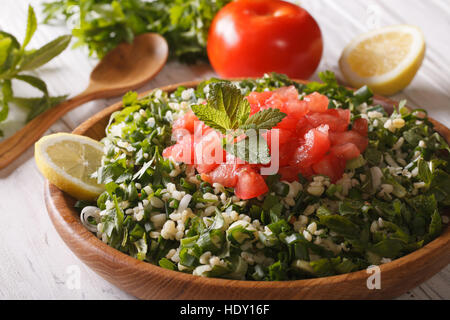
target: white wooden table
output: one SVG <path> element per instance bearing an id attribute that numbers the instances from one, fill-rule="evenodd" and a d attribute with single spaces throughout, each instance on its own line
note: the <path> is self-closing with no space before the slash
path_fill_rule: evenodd
<path id="1" fill-rule="evenodd" d="M 32 147 L 7 169 L 0 170 L 0 299 L 133 299 L 133 297 L 110 284 L 87 267 L 67 248 L 53 227 L 45 209 L 43 198 L 43 178 L 39 173 L 34 162 Z M 351 38 L 358 34 L 379 26 L 407 23 L 414 24 L 423 29 L 427 44 L 426 58 L 417 75 L 409 87 L 393 97 L 397 99 L 406 98 L 411 106 L 425 107 L 431 116 L 450 127 L 450 44 L 449 40 L 450 26 L 450 0 L 398 0 L 394 1 L 318 0 L 302 0 L 301 4 L 317 19 L 323 33 L 325 47 L 324 54 L 319 70 L 331 69 L 340 77 L 337 61 L 342 49 Z M 96 59 L 88 58 L 85 50 L 67 50 L 59 57 L 38 71 L 39 76 L 45 79 L 52 95 L 68 94 L 72 96 L 82 91 L 87 84 L 90 71 L 96 63 Z M 0 5 L 0 28 L 14 34 L 21 40 L 24 36 L 27 7 L 30 2 L 37 11 L 38 18 L 42 19 L 40 1 L 12 0 L 1 0 Z M 214 74 L 208 65 L 187 66 L 177 63 L 169 63 L 158 76 L 139 91 L 177 82 L 210 77 Z M 450 299 L 450 266 L 447 267 L 428 281 L 399 298 L 404 299 Z M 115 98 L 88 103 L 69 113 L 54 125 L 48 132 L 70 131 L 86 119 L 119 99 Z M 29 48 L 37 47 L 59 35 L 70 32 L 65 26 L 40 26 Z M 0 126 L 8 134 L 23 124 L 24 114 L 13 112 L 7 122 Z M 14 90 L 22 96 L 31 96 L 38 93 L 26 86 L 17 85 Z"/>

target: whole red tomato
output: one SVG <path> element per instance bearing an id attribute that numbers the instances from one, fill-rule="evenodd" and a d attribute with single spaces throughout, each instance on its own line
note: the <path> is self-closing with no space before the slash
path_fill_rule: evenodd
<path id="1" fill-rule="evenodd" d="M 322 35 L 319 26 L 311 15 L 301 7 L 284 1 L 274 0 L 239 0 L 228 4 L 219 11 L 212 23 L 209 32 L 207 47 L 208 56 L 211 64 L 217 73 L 223 77 L 258 77 L 267 72 L 275 72 L 287 74 L 290 78 L 309 78 L 314 72 L 320 61 L 323 49 Z"/>

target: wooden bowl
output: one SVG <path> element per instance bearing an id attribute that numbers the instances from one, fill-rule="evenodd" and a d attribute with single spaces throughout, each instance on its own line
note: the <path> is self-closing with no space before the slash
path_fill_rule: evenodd
<path id="1" fill-rule="evenodd" d="M 312 279 L 289 281 L 247 281 L 206 278 L 169 270 L 152 264 L 135 259 L 105 244 L 83 226 L 74 207 L 75 200 L 47 181 L 45 188 L 45 203 L 51 219 L 57 231 L 70 249 L 86 264 L 105 279 L 127 292 L 139 298 L 146 299 L 297 299 L 387 299 L 396 297 L 417 286 L 432 276 L 450 263 L 450 227 L 446 226 L 441 236 L 417 251 L 380 266 L 381 274 L 381 289 L 368 290 L 367 281 L 371 274 L 364 270 L 341 275 Z M 95 115 L 75 129 L 73 133 L 85 135 L 98 140 L 105 136 L 105 129 L 111 113 L 121 108 L 121 103 L 116 103 Z M 446 140 L 450 142 L 450 130 L 436 121 L 432 120 L 437 130 Z M 373 100 L 391 110 L 395 102 L 377 95 Z M 171 93 L 180 85 L 187 87 L 195 87 L 199 81 L 172 85 L 161 89 Z"/>

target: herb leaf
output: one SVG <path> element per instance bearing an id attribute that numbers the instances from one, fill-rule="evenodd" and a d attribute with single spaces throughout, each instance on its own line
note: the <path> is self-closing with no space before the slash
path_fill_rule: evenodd
<path id="1" fill-rule="evenodd" d="M 23 51 L 28 44 L 35 32 L 37 28 L 37 21 L 35 13 L 33 8 L 30 4 L 28 7 L 28 16 L 27 21 L 26 34 L 21 47 Z"/>
<path id="2" fill-rule="evenodd" d="M 248 132 L 247 136 L 243 139 L 234 144 L 227 144 L 226 151 L 238 158 L 246 161 L 246 162 L 254 164 L 259 163 L 264 164 L 268 164 L 271 160 L 266 140 L 262 136 L 258 134 L 253 130 Z"/>
<path id="3" fill-rule="evenodd" d="M 216 109 L 212 107 L 209 104 L 205 106 L 201 105 L 193 105 L 191 108 L 197 117 L 207 125 L 214 129 L 215 129 L 225 134 L 227 130 L 231 130 L 231 123 L 225 112 Z"/>
<path id="4" fill-rule="evenodd" d="M 210 85 L 210 96 L 209 94 L 207 105 L 193 105 L 191 108 L 197 117 L 207 125 L 225 134 L 232 130 L 237 134 L 242 134 L 242 130 L 245 130 L 246 137 L 233 144 L 227 143 L 227 151 L 239 158 L 252 163 L 261 163 L 266 164 L 270 162 L 270 156 L 267 144 L 264 138 L 256 130 L 270 130 L 280 122 L 286 115 L 277 109 L 271 108 L 259 111 L 250 117 L 250 104 L 238 88 L 232 84 L 227 82 L 218 82 Z"/>
<path id="5" fill-rule="evenodd" d="M 270 108 L 261 110 L 256 113 L 251 117 L 249 117 L 246 121 L 241 127 L 243 129 L 265 129 L 270 130 L 280 122 L 286 115 L 286 114 L 275 108 Z"/>
<path id="6" fill-rule="evenodd" d="M 70 43 L 71 39 L 71 35 L 64 35 L 55 39 L 33 52 L 24 56 L 24 60 L 21 65 L 20 70 L 30 70 L 35 69 L 45 64 L 65 50 Z"/>

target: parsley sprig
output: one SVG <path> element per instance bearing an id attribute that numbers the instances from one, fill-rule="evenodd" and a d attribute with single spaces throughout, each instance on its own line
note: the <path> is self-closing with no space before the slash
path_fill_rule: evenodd
<path id="1" fill-rule="evenodd" d="M 243 160 L 253 163 L 258 163 L 267 164 L 270 160 L 270 156 L 267 144 L 265 140 L 260 134 L 265 130 L 269 130 L 276 126 L 286 115 L 286 114 L 275 108 L 270 108 L 258 111 L 254 115 L 250 117 L 250 104 L 239 89 L 231 83 L 223 81 L 211 84 L 209 94 L 206 105 L 194 105 L 191 107 L 196 116 L 207 125 L 227 136 L 224 140 L 224 146 L 226 151 Z M 245 133 L 245 138 L 233 144 L 234 138 L 240 136 Z"/>
<path id="2" fill-rule="evenodd" d="M 113 0 L 51 0 L 43 3 L 44 23 L 64 22 L 69 25 L 76 40 L 74 47 L 87 46 L 91 55 L 101 58 L 121 42 L 132 42 L 135 36 L 149 32 L 159 33 L 168 41 L 171 58 L 190 63 L 200 60 L 207 60 L 206 45 L 209 27 L 216 13 L 231 0 Z"/>

